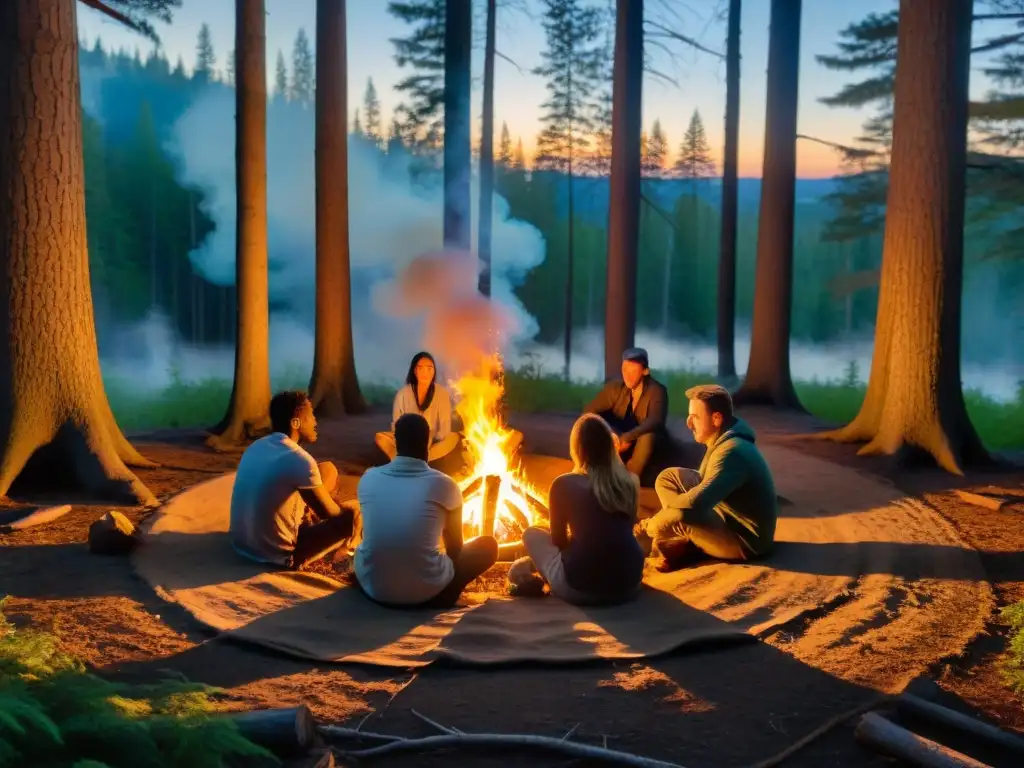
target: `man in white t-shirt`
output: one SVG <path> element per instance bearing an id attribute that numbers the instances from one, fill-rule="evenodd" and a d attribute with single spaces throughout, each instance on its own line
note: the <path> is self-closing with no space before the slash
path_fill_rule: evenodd
<path id="1" fill-rule="evenodd" d="M 389 464 L 369 469 L 360 480 L 357 490 L 362 522 L 362 539 L 354 555 L 354 575 L 362 591 L 374 601 L 392 607 L 418 606 L 444 608 L 454 606 L 465 587 L 497 561 L 498 545 L 492 536 L 481 536 L 463 544 L 462 529 L 462 495 L 455 481 L 427 465 L 430 437 L 429 424 L 418 412 L 401 415 L 395 423 L 394 432 L 397 454 Z M 443 539 L 444 551 L 439 547 Z"/>
<path id="2" fill-rule="evenodd" d="M 331 496 L 338 479 L 337 469 L 332 462 L 319 463 L 297 443 L 301 440 L 316 442 L 317 424 L 311 402 L 302 391 L 284 391 L 273 396 L 270 405 L 272 433 L 252 443 L 244 452 L 238 467 L 232 492 L 230 518 L 230 536 L 235 550 L 252 560 L 293 569 L 297 569 L 332 552 L 351 538 L 355 527 L 355 510 L 348 506 L 341 508 Z M 308 508 L 317 522 L 306 522 Z"/>

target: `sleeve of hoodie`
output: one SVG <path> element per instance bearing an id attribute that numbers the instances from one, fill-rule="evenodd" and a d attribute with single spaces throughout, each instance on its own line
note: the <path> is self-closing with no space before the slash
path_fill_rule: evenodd
<path id="1" fill-rule="evenodd" d="M 651 385 L 650 396 L 646 417 L 638 426 L 620 436 L 623 441 L 632 442 L 642 435 L 654 432 L 664 427 L 667 419 L 667 394 L 665 388 L 660 385 Z"/>
<path id="2" fill-rule="evenodd" d="M 747 466 L 741 456 L 733 453 L 730 446 L 722 446 L 710 456 L 700 483 L 669 501 L 661 511 L 651 518 L 648 524 L 648 530 L 653 534 L 674 524 L 685 520 L 687 511 L 691 510 L 698 519 L 703 515 L 710 512 L 745 482 L 747 478 Z"/>
<path id="3" fill-rule="evenodd" d="M 611 381 L 606 384 L 589 404 L 584 409 L 584 413 L 597 414 L 611 410 L 614 408 L 619 388 L 619 383 L 615 381 Z"/>

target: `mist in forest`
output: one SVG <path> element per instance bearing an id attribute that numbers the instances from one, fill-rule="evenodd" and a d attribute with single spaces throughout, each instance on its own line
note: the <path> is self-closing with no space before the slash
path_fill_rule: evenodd
<path id="1" fill-rule="evenodd" d="M 408 266 L 418 259 L 440 253 L 442 234 L 442 190 L 429 173 L 414 185 L 409 165 L 414 160 L 403 152 L 386 154 L 359 136 L 350 136 L 350 228 L 356 361 L 360 381 L 394 383 L 404 377 L 410 357 L 421 348 L 450 344 L 452 333 L 437 334 L 439 326 L 478 329 L 478 308 L 468 307 L 445 315 L 445 288 L 472 288 L 476 281 L 474 258 L 453 258 L 447 280 L 426 303 L 396 291 Z M 278 380 L 300 381 L 312 364 L 315 254 L 314 122 L 312 109 L 298 103 L 276 101 L 268 107 L 268 229 L 271 313 L 270 347 L 271 367 Z M 177 181 L 206 191 L 204 210 L 216 227 L 189 256 L 194 269 L 212 284 L 234 284 L 235 236 L 234 91 L 226 86 L 201 88 L 172 126 L 163 149 L 175 161 Z M 175 380 L 192 381 L 232 377 L 234 352 L 230 346 L 192 345 L 181 339 L 169 319 L 156 310 L 139 323 L 104 323 L 98 310 L 105 374 L 157 392 Z M 511 218 L 507 201 L 496 195 L 493 237 L 493 293 L 500 312 L 485 322 L 501 326 L 506 366 L 557 375 L 562 371 L 562 344 L 534 342 L 538 325 L 514 291 L 547 256 L 545 238 L 532 224 Z M 1024 374 L 1024 360 L 1018 352 L 1024 342 L 1024 312 L 1009 314 L 989 299 L 1001 282 L 998 268 L 975 265 L 965 277 L 963 383 L 999 399 L 1012 399 Z M 871 339 L 863 337 L 820 345 L 794 339 L 790 363 L 796 379 L 838 380 L 853 372 L 863 382 L 870 371 Z M 714 340 L 684 332 L 639 330 L 637 342 L 649 348 L 656 369 L 716 370 Z M 574 334 L 571 373 L 574 380 L 594 381 L 602 375 L 603 343 L 600 328 L 579 328 Z M 87 114 L 104 115 L 103 84 L 113 73 L 83 66 L 82 101 Z M 736 364 L 742 374 L 749 351 L 749 333 L 738 321 Z M 471 220 L 476 221 L 477 189 L 473 184 Z M 738 275 L 740 293 L 751 277 Z"/>

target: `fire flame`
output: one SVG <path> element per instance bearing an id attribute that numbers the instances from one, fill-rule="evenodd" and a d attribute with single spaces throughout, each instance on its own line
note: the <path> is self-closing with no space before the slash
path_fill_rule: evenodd
<path id="1" fill-rule="evenodd" d="M 535 523 L 539 516 L 537 509 L 539 496 L 527 480 L 518 461 L 514 467 L 517 433 L 503 425 L 499 410 L 503 394 L 503 367 L 499 354 L 484 357 L 478 371 L 465 375 L 451 386 L 458 396 L 456 409 L 463 423 L 463 434 L 470 454 L 471 466 L 468 476 L 459 484 L 464 496 L 463 517 L 464 537 L 469 538 L 485 534 L 494 535 L 500 542 L 518 540 L 524 528 Z M 499 478 L 493 532 L 484 530 L 488 478 Z"/>

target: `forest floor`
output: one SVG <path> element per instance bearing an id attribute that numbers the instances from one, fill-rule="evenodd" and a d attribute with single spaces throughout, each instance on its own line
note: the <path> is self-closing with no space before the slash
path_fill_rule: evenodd
<path id="1" fill-rule="evenodd" d="M 574 739 L 693 766 L 749 766 L 778 752 L 854 704 L 846 684 L 762 643 L 714 651 L 692 652 L 637 663 L 623 662 L 561 669 L 522 667 L 486 671 L 433 666 L 418 672 L 305 662 L 242 646 L 216 642 L 188 616 L 160 599 L 135 575 L 128 559 L 90 556 L 85 545 L 88 526 L 111 506 L 76 504 L 68 515 L 49 525 L 0 536 L 0 594 L 10 594 L 3 611 L 17 625 L 55 631 L 65 649 L 83 659 L 99 674 L 140 681 L 169 669 L 226 690 L 233 708 L 309 705 L 320 720 L 354 727 L 368 717 L 364 730 L 426 736 L 428 729 L 412 717 L 411 709 L 463 730 L 561 736 L 575 726 Z M 979 554 L 999 607 L 1024 600 L 1024 504 L 1016 503 L 996 512 L 967 505 L 954 492 L 956 488 L 1024 493 L 1024 470 L 998 469 L 958 479 L 935 471 L 897 471 L 881 460 L 855 457 L 855 447 L 793 438 L 818 426 L 809 418 L 754 410 L 744 412 L 764 442 L 781 441 L 791 448 L 878 475 L 937 510 Z M 1005 687 L 1001 669 L 1007 654 L 1007 632 L 995 612 L 988 627 L 959 658 L 948 659 L 929 670 L 943 704 L 978 713 L 1002 727 L 1024 732 L 1024 701 Z M 217 454 L 204 447 L 200 432 L 180 430 L 135 436 L 136 446 L 163 466 L 138 473 L 160 500 L 237 466 L 238 454 Z M 323 424 L 314 455 L 335 460 L 343 471 L 358 472 L 372 454 L 372 425 L 342 421 Z M 856 745 L 851 726 L 843 724 L 786 761 L 787 766 L 854 766 L 887 764 Z M 562 430 L 564 419 L 521 414 L 511 420 L 528 436 Z M 540 761 L 535 754 L 518 758 L 504 752 L 478 758 L 473 764 L 518 765 L 563 765 L 565 760 Z M 413 766 L 449 763 L 450 754 L 396 760 Z M 120 508 L 135 523 L 147 516 L 141 509 Z M 55 497 L 30 501 L 56 504 L 70 499 Z M 892 659 L 893 669 L 912 659 Z"/>

